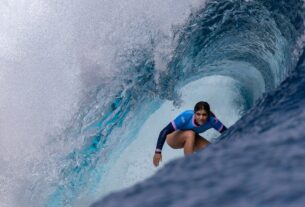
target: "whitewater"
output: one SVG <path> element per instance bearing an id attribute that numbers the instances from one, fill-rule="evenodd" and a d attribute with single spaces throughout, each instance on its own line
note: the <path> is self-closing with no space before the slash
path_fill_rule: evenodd
<path id="1" fill-rule="evenodd" d="M 0 207 L 39 206 L 76 206 L 143 206 L 302 206 L 305 200 L 304 181 L 304 166 L 305 76 L 305 9 L 303 0 L 280 1 L 270 0 L 232 0 L 148 1 L 144 0 L 92 1 L 88 2 L 82 1 L 15 0 L 2 2 L 0 6 L 0 163 Z M 158 168 L 153 167 L 152 158 L 158 134 L 163 127 L 181 111 L 191 108 L 199 100 L 209 101 L 214 113 L 230 128 L 221 136 L 212 130 L 202 134 L 213 143 L 204 150 L 184 159 L 182 150 L 174 150 L 165 145 L 162 165 Z"/>

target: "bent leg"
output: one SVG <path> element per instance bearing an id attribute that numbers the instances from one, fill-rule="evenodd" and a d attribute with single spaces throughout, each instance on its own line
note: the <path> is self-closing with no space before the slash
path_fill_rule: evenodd
<path id="1" fill-rule="evenodd" d="M 183 148 L 185 141 L 185 137 L 183 133 L 183 131 L 178 130 L 173 132 L 172 133 L 167 135 L 166 140 L 169 146 L 173 148 L 174 149 L 178 149 Z"/>
<path id="2" fill-rule="evenodd" d="M 184 146 L 184 155 L 186 156 L 192 154 L 194 151 L 195 143 L 195 139 L 196 135 L 194 131 L 190 130 L 186 131 L 185 132 L 186 140 Z"/>
<path id="3" fill-rule="evenodd" d="M 184 148 L 184 154 L 187 155 L 188 155 L 194 152 L 195 139 L 196 135 L 192 130 L 180 131 L 181 130 L 177 131 L 176 131 L 168 135 L 167 134 L 166 140 L 169 146 L 170 146 L 175 149 Z"/>

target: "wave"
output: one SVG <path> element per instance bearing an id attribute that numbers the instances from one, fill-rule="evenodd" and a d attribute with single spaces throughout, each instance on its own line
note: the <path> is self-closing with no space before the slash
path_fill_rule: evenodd
<path id="1" fill-rule="evenodd" d="M 302 2 L 298 1 L 288 3 L 269 1 L 212 1 L 203 8 L 192 13 L 185 25 L 178 27 L 174 32 L 174 41 L 176 45 L 167 64 L 167 70 L 157 70 L 155 63 L 156 40 L 152 39 L 148 46 L 141 45 L 127 50 L 120 51 L 117 55 L 118 65 L 124 73 L 119 75 L 119 80 L 111 80 L 120 84 L 121 89 L 115 91 L 114 97 L 104 108 L 93 109 L 92 101 L 81 108 L 79 114 L 86 113 L 74 123 L 81 123 L 82 127 L 79 133 L 85 141 L 84 145 L 78 150 L 74 150 L 69 157 L 69 165 L 65 169 L 62 178 L 69 180 L 55 192 L 48 203 L 50 206 L 54 201 L 62 200 L 61 197 L 73 199 L 80 193 L 80 189 L 90 188 L 91 190 L 103 185 L 105 172 L 109 170 L 120 154 L 135 138 L 143 123 L 151 113 L 161 106 L 164 99 L 171 100 L 178 106 L 182 104 L 179 94 L 179 89 L 186 84 L 203 77 L 218 75 L 226 76 L 232 78 L 239 83 L 240 87 L 236 89 L 244 98 L 243 109 L 247 110 L 254 106 L 255 101 L 265 92 L 273 91 L 294 68 L 298 57 L 293 52 L 296 47 L 297 38 L 301 36 L 304 29 L 303 20 L 304 16 Z M 101 100 L 105 97 L 109 97 L 106 84 L 93 91 L 92 95 Z M 292 7 L 288 10 L 281 9 L 283 5 Z M 103 114 L 101 120 L 97 114 Z M 99 106 L 102 101 L 96 100 Z M 94 194 L 94 190 L 86 195 Z"/>
<path id="2" fill-rule="evenodd" d="M 163 206 L 174 205 L 208 205 L 212 206 L 229 205 L 255 205 L 293 205 L 301 206 L 304 199 L 304 192 L 297 181 L 304 178 L 300 173 L 304 170 L 301 163 L 302 155 L 302 121 L 304 117 L 303 97 L 304 55 L 299 57 L 303 50 L 297 43 L 304 31 L 304 10 L 302 1 L 287 2 L 281 1 L 212 1 L 204 7 L 191 15 L 186 25 L 176 32 L 177 47 L 169 64 L 169 72 L 161 82 L 173 90 L 178 87 L 203 76 L 223 75 L 228 76 L 241 83 L 243 90 L 239 91 L 246 101 L 245 108 L 249 110 L 244 113 L 241 119 L 222 136 L 219 144 L 213 145 L 205 150 L 186 159 L 177 160 L 168 164 L 154 176 L 126 190 L 108 196 L 91 206 L 116 206 L 123 202 L 133 206 L 146 205 L 150 206 L 157 205 Z M 147 194 L 154 195 L 152 199 L 147 199 Z M 245 201 L 249 199 L 253 200 L 251 204 Z M 295 52 L 297 46 L 300 50 Z"/>
<path id="3" fill-rule="evenodd" d="M 27 193 L 16 201 L 17 205 L 26 201 L 33 206 L 75 206 L 82 202 L 86 204 L 99 197 L 98 188 L 103 188 L 106 177 L 122 153 L 136 138 L 144 122 L 167 101 L 173 102 L 174 107 L 183 107 L 184 98 L 181 92 L 185 86 L 203 78 L 210 78 L 215 81 L 220 76 L 233 80 L 233 86 L 224 90 L 243 98 L 232 106 L 240 110 L 227 116 L 243 117 L 224 135 L 243 139 L 244 130 L 259 123 L 251 118 L 256 110 L 263 112 L 267 104 L 265 98 L 258 100 L 264 93 L 266 97 L 274 97 L 274 102 L 282 100 L 276 95 L 267 96 L 284 84 L 283 80 L 292 77 L 304 46 L 304 1 L 231 1 L 186 1 L 150 4 L 154 9 L 145 12 L 145 5 L 136 6 L 138 1 L 110 3 L 105 2 L 100 4 L 96 2 L 86 4 L 67 2 L 63 4 L 47 2 L 47 6 L 33 3 L 26 8 L 39 14 L 42 19 L 32 17 L 32 24 L 23 37 L 18 36 L 9 43 L 13 45 L 15 39 L 19 38 L 22 43 L 22 54 L 16 54 L 4 61 L 5 68 L 20 69 L 24 63 L 30 71 L 43 68 L 43 73 L 24 73 L 34 80 L 42 76 L 52 92 L 53 85 L 51 80 L 63 72 L 69 78 L 55 82 L 59 88 L 68 87 L 67 91 L 60 96 L 60 100 L 72 94 L 73 88 L 81 91 L 77 96 L 80 100 L 73 97 L 61 112 L 67 116 L 61 124 L 40 143 L 41 133 L 31 139 L 33 143 L 37 143 L 38 153 L 34 153 L 27 157 L 31 169 L 23 171 L 34 176 L 22 178 L 22 186 L 15 182 L 4 182 L 12 191 L 28 189 Z M 211 162 L 215 168 L 201 172 L 205 175 L 210 175 L 217 167 L 217 163 L 225 162 L 220 157 L 230 150 L 220 151 L 227 144 L 218 144 L 195 156 L 199 157 L 204 154 L 203 162 L 207 165 Z M 183 160 L 169 163 L 156 176 L 129 190 L 138 195 L 144 192 L 140 186 L 145 186 L 152 192 L 158 183 L 157 178 L 173 170 L 178 165 L 177 169 L 184 169 Z M 40 108 L 34 107 L 38 114 L 50 108 L 54 110 L 61 105 L 59 100 L 54 107 L 44 107 L 48 99 L 55 100 L 57 91 L 39 104 Z M 31 86 L 35 92 L 32 106 L 40 100 L 41 94 L 46 91 L 39 84 Z M 116 199 L 121 202 L 114 194 L 102 202 L 103 206 Z M 45 41 L 50 46 L 47 50 L 49 57 L 42 56 Z M 189 172 L 196 173 L 191 165 L 200 161 L 194 157 L 190 163 Z M 11 80 L 23 80 L 23 73 L 17 77 L 8 73 Z M 215 148 L 218 153 L 215 158 L 206 154 Z M 65 28 L 61 33 L 51 30 L 52 26 Z M 75 102 L 79 103 L 72 106 L 73 112 L 66 113 L 66 109 Z M 40 34 L 31 39 L 32 30 L 38 30 Z M 9 168 L 2 177 L 6 178 L 14 169 Z M 58 63 L 56 72 L 51 73 L 54 62 Z M 245 149 L 233 144 L 239 152 L 245 153 Z M 264 117 L 273 113 L 271 108 L 266 114 L 256 113 Z M 129 199 L 133 197 L 121 192 L 122 198 Z M 173 5 L 179 8 L 171 16 L 169 11 L 173 10 Z M 47 18 L 54 11 L 60 11 L 60 14 Z M 32 131 L 36 132 L 41 125 L 35 124 Z M 193 4 L 192 10 L 186 12 L 188 4 Z M 78 51 L 74 53 L 65 54 L 65 51 Z M 78 68 L 77 73 L 70 69 L 65 68 Z M 112 27 L 107 23 L 108 20 L 116 26 Z M 41 26 L 41 20 L 46 20 L 46 24 Z M 136 16 L 129 15 L 136 9 Z M 1 161 L 2 166 L 7 166 L 7 162 Z M 48 120 L 47 116 L 37 122 Z M 124 20 L 117 17 L 121 15 L 125 16 Z M 174 25 L 171 30 L 163 29 Z M 215 191 L 223 186 L 216 185 Z M 163 204 L 174 201 L 165 201 L 161 199 Z M 71 10 L 63 11 L 73 5 Z M 156 13 L 165 18 L 156 17 Z M 66 84 L 72 82 L 75 87 Z M 81 82 L 74 82 L 79 77 Z M 85 28 L 79 25 L 90 25 Z M 58 26 L 53 22 L 61 22 Z M 168 184 L 168 190 L 173 185 Z M 209 183 L 202 186 L 214 185 Z M 40 57 L 35 61 L 33 57 Z M 19 64 L 14 64 L 17 59 Z"/>

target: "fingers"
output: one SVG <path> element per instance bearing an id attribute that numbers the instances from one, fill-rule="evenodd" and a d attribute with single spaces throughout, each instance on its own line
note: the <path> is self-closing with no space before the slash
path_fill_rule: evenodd
<path id="1" fill-rule="evenodd" d="M 155 161 L 155 166 L 158 167 L 159 165 L 160 160 L 156 157 L 154 161 Z"/>
<path id="2" fill-rule="evenodd" d="M 153 163 L 156 167 L 160 164 L 159 163 L 162 159 L 162 157 L 161 156 L 157 156 L 155 155 L 153 159 Z"/>
<path id="3" fill-rule="evenodd" d="M 154 161 L 154 165 L 156 168 L 159 164 L 157 161 Z"/>
<path id="4" fill-rule="evenodd" d="M 153 162 L 154 166 L 157 167 L 159 163 L 158 162 L 154 157 Z"/>
<path id="5" fill-rule="evenodd" d="M 157 166 L 156 159 L 154 155 L 153 159 L 153 163 L 156 167 Z"/>

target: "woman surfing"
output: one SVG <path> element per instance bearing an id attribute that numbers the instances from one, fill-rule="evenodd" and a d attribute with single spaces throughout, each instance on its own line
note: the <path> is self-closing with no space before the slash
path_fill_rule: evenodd
<path id="1" fill-rule="evenodd" d="M 157 167 L 162 159 L 162 148 L 166 140 L 169 146 L 174 149 L 178 149 L 183 148 L 185 156 L 192 154 L 194 152 L 207 146 L 210 142 L 203 137 L 198 134 L 201 133 L 211 128 L 213 128 L 222 133 L 227 129 L 216 117 L 210 110 L 210 107 L 208 103 L 203 101 L 200 101 L 195 105 L 194 110 L 187 110 L 181 113 L 162 130 L 159 135 L 155 152 L 153 159 L 153 164 Z"/>

